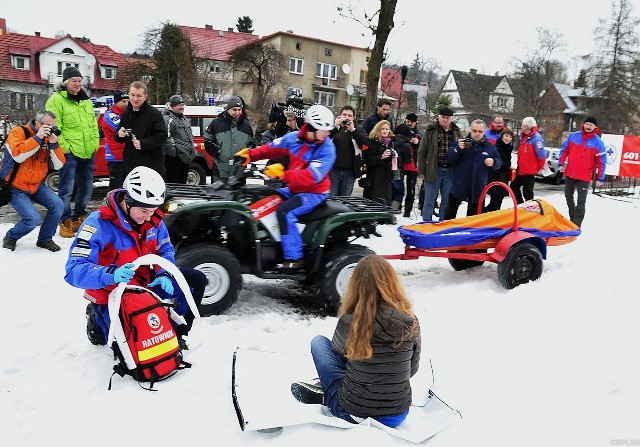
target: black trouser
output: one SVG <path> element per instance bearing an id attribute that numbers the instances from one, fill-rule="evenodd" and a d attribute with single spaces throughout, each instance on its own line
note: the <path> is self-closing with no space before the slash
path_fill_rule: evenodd
<path id="1" fill-rule="evenodd" d="M 463 201 L 450 194 L 447 205 L 446 210 L 444 210 L 444 220 L 447 220 L 456 218 L 458 209 Z M 468 203 L 467 208 L 467 216 L 477 215 L 478 202 L 473 203 Z"/>
<path id="2" fill-rule="evenodd" d="M 124 164 L 121 160 L 120 162 L 107 162 L 108 169 L 110 178 L 109 179 L 109 191 L 120 188 L 122 188 L 125 175 L 124 174 Z"/>
<path id="3" fill-rule="evenodd" d="M 165 156 L 165 175 L 167 183 L 173 183 L 186 184 L 188 176 L 189 168 L 189 164 L 184 163 L 178 156 L 173 157 Z"/>
<path id="4" fill-rule="evenodd" d="M 405 191 L 405 195 L 404 216 L 409 217 L 411 211 L 412 211 L 415 199 L 415 188 L 417 180 L 418 175 L 417 171 L 406 171 L 405 169 L 404 173 L 406 185 Z"/>
<path id="5" fill-rule="evenodd" d="M 590 182 L 575 179 L 565 176 L 564 192 L 569 214 L 570 220 L 580 228 L 586 211 L 586 201 L 589 189 Z M 574 200 L 574 195 L 577 189 L 577 204 Z"/>
<path id="6" fill-rule="evenodd" d="M 527 200 L 533 199 L 534 193 L 533 195 L 535 180 L 535 174 L 527 175 L 523 175 L 517 174 L 516 177 L 510 186 L 516 198 L 517 203 L 520 204 Z"/>

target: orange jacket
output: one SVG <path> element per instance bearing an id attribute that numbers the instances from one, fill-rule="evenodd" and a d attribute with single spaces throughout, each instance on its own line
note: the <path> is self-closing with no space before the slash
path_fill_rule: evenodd
<path id="1" fill-rule="evenodd" d="M 1 171 L 2 178 L 8 181 L 15 163 L 21 164 L 12 183 L 12 187 L 27 191 L 31 194 L 35 192 L 46 177 L 50 168 L 58 169 L 66 162 L 65 157 L 58 143 L 49 144 L 48 138 L 41 140 L 36 134 L 33 120 L 24 126 L 16 126 L 10 131 L 6 143 L 6 150 L 11 157 L 5 155 Z M 28 130 L 31 137 L 26 138 L 23 128 Z"/>

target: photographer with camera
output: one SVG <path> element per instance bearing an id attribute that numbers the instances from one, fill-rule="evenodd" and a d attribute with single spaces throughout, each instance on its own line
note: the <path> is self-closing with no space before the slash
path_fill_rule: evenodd
<path id="1" fill-rule="evenodd" d="M 63 237 L 69 238 L 74 237 L 75 233 L 87 214 L 87 206 L 93 191 L 95 154 L 99 147 L 99 130 L 92 102 L 82 85 L 84 78 L 76 66 L 68 66 L 63 71 L 62 82 L 56 86 L 55 91 L 48 99 L 45 106 L 46 110 L 53 112 L 57 119 L 57 125 L 60 131 L 58 142 L 66 158 L 66 162 L 59 172 L 58 196 L 64 201 L 64 209 L 59 224 L 59 234 Z M 70 203 L 75 189 L 75 199 L 73 209 Z"/>
<path id="2" fill-rule="evenodd" d="M 336 147 L 336 161 L 330 173 L 331 187 L 330 196 L 351 196 L 356 179 L 361 177 L 362 173 L 362 150 L 366 150 L 367 137 L 364 131 L 361 127 L 356 127 L 354 122 L 355 110 L 351 105 L 346 105 L 342 107 L 339 115 L 335 118 L 335 128 L 331 131 L 330 135 Z"/>
<path id="3" fill-rule="evenodd" d="M 10 183 L 11 197 L 9 202 L 21 219 L 16 225 L 7 232 L 3 239 L 2 247 L 14 251 L 18 240 L 29 233 L 42 222 L 38 236 L 36 246 L 55 252 L 61 248 L 52 240 L 64 209 L 64 203 L 60 197 L 43 182 L 51 165 L 55 169 L 60 169 L 66 161 L 58 140 L 60 132 L 56 125 L 56 114 L 48 111 L 38 111 L 33 119 L 24 126 L 16 126 L 10 132 L 3 150 L 5 151 L 2 165 L 0 169 L 0 179 Z M 42 205 L 47 211 L 43 221 L 39 212 L 32 202 Z"/>
<path id="4" fill-rule="evenodd" d="M 458 208 L 463 201 L 467 201 L 467 216 L 476 215 L 481 192 L 488 183 L 488 177 L 491 170 L 496 171 L 501 167 L 502 159 L 496 147 L 486 139 L 485 134 L 486 123 L 480 119 L 476 119 L 471 124 L 470 134 L 453 143 L 449 148 L 447 155 L 448 161 L 452 167 L 452 184 L 444 214 L 444 220 L 456 218 Z"/>

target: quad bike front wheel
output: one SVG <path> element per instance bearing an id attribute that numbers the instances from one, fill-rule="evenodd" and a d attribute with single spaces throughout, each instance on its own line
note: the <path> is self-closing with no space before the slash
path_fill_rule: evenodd
<path id="1" fill-rule="evenodd" d="M 199 310 L 202 316 L 219 315 L 228 309 L 237 301 L 242 285 L 242 277 L 240 264 L 231 251 L 226 248 L 213 244 L 197 244 L 195 245 L 187 246 L 178 251 L 176 255 L 176 262 L 178 266 L 193 268 L 204 273 L 207 278 L 207 284 Z"/>
<path id="2" fill-rule="evenodd" d="M 375 252 L 366 247 L 358 245 L 351 245 L 331 250 L 324 256 L 323 261 L 315 286 L 316 297 L 323 306 L 331 310 L 337 311 L 340 305 L 342 295 L 346 290 L 348 282 L 358 261 L 362 258 Z"/>

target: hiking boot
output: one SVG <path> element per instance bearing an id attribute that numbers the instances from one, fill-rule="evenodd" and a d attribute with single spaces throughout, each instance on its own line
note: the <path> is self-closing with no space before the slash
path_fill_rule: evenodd
<path id="1" fill-rule="evenodd" d="M 180 334 L 177 334 L 177 337 L 180 350 L 189 350 L 189 349 L 188 345 L 184 339 L 184 336 Z"/>
<path id="2" fill-rule="evenodd" d="M 86 218 L 86 215 L 82 215 L 70 221 L 70 227 L 73 232 L 76 233 Z"/>
<path id="3" fill-rule="evenodd" d="M 298 260 L 286 260 L 282 263 L 281 264 L 277 264 L 275 268 L 278 270 L 292 270 L 290 271 L 302 269 L 304 266 L 304 262 L 303 258 Z"/>
<path id="4" fill-rule="evenodd" d="M 60 250 L 61 248 L 60 246 L 56 244 L 53 240 L 49 240 L 43 241 L 38 240 L 36 244 L 37 246 L 38 247 L 48 249 L 49 251 L 56 252 Z"/>
<path id="5" fill-rule="evenodd" d="M 101 327 L 97 323 L 95 317 L 95 308 L 93 303 L 89 303 L 86 308 L 86 315 L 87 323 L 86 330 L 89 341 L 94 345 L 106 345 L 105 337 Z"/>
<path id="6" fill-rule="evenodd" d="M 75 232 L 72 230 L 71 225 L 71 220 L 68 218 L 63 221 L 59 223 L 59 233 L 61 237 L 66 238 L 71 238 L 75 237 Z"/>
<path id="7" fill-rule="evenodd" d="M 307 404 L 324 404 L 324 394 L 320 384 L 320 380 L 316 379 L 313 383 L 299 381 L 291 384 L 291 393 L 298 401 Z"/>
<path id="8" fill-rule="evenodd" d="M 393 200 L 391 203 L 391 208 L 394 210 L 400 210 L 401 208 L 401 202 L 397 201 L 398 200 Z"/>
<path id="9" fill-rule="evenodd" d="M 12 251 L 15 251 L 16 245 L 17 240 L 4 236 L 3 241 L 2 247 L 8 249 Z"/>

